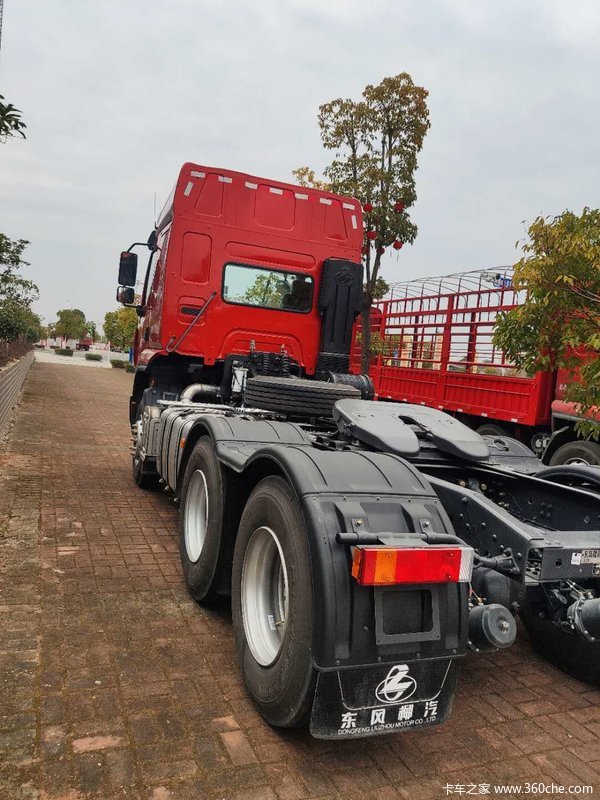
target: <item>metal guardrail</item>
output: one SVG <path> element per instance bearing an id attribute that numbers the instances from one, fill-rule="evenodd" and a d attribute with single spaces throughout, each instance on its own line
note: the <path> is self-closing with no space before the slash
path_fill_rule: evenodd
<path id="1" fill-rule="evenodd" d="M 34 352 L 31 351 L 18 360 L 8 364 L 0 369 L 0 436 L 4 435 L 8 426 L 12 409 L 17 401 L 23 385 L 34 359 Z"/>

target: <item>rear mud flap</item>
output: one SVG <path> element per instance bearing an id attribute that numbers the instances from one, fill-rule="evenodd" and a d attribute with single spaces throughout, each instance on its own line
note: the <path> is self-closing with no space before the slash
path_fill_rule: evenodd
<path id="1" fill-rule="evenodd" d="M 444 722 L 451 712 L 460 666 L 460 659 L 440 659 L 374 667 L 322 672 L 318 674 L 310 725 L 311 734 L 316 738 L 337 739 L 376 735 L 420 728 Z"/>

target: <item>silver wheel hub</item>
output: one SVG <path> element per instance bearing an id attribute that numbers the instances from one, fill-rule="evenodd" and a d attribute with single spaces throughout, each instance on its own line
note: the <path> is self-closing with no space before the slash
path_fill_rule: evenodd
<path id="1" fill-rule="evenodd" d="M 132 427 L 133 453 L 133 458 L 136 468 L 141 459 L 143 432 L 143 423 L 141 419 L 138 419 Z"/>
<path id="2" fill-rule="evenodd" d="M 188 557 L 191 562 L 198 562 L 206 539 L 208 520 L 208 494 L 206 478 L 203 471 L 197 469 L 191 475 L 187 490 L 184 517 L 185 545 Z"/>
<path id="3" fill-rule="evenodd" d="M 273 530 L 267 527 L 259 527 L 252 535 L 248 543 L 243 562 L 241 582 L 241 607 L 245 636 L 252 654 L 258 663 L 266 667 L 273 663 L 281 653 L 286 631 L 289 608 L 288 576 L 286 564 L 281 545 L 277 536 Z"/>

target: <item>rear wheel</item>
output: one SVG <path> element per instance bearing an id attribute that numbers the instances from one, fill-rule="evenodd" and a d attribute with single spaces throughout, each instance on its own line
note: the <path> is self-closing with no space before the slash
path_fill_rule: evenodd
<path id="1" fill-rule="evenodd" d="M 302 724 L 310 713 L 314 692 L 314 673 L 312 655 L 313 606 L 312 585 L 306 531 L 300 506 L 289 484 L 280 477 L 272 476 L 262 480 L 252 492 L 242 515 L 235 547 L 232 578 L 232 616 L 237 649 L 247 690 L 263 716 L 272 726 L 291 727 Z"/>
<path id="2" fill-rule="evenodd" d="M 600 465 L 600 443 L 581 440 L 568 442 L 559 447 L 550 459 L 550 466 L 568 464 L 575 464 Z"/>
<path id="3" fill-rule="evenodd" d="M 583 636 L 572 633 L 567 629 L 559 628 L 546 613 L 547 606 L 543 593 L 538 589 L 528 589 L 520 613 L 535 649 L 550 662 L 568 674 L 584 682 L 600 685 L 600 641 L 590 641 Z"/>
<path id="4" fill-rule="evenodd" d="M 225 580 L 231 561 L 231 551 L 224 533 L 224 508 L 227 478 L 214 452 L 212 440 L 205 435 L 197 442 L 187 464 L 182 484 L 179 523 L 180 552 L 185 581 L 191 595 L 197 600 L 212 600 L 219 594 L 218 588 Z"/>

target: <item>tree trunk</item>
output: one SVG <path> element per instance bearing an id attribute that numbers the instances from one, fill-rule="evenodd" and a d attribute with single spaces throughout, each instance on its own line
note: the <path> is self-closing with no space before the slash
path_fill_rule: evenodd
<path id="1" fill-rule="evenodd" d="M 365 374 L 369 373 L 371 357 L 371 317 L 370 312 L 373 299 L 365 295 L 363 299 L 363 305 L 361 311 L 361 372 Z"/>

